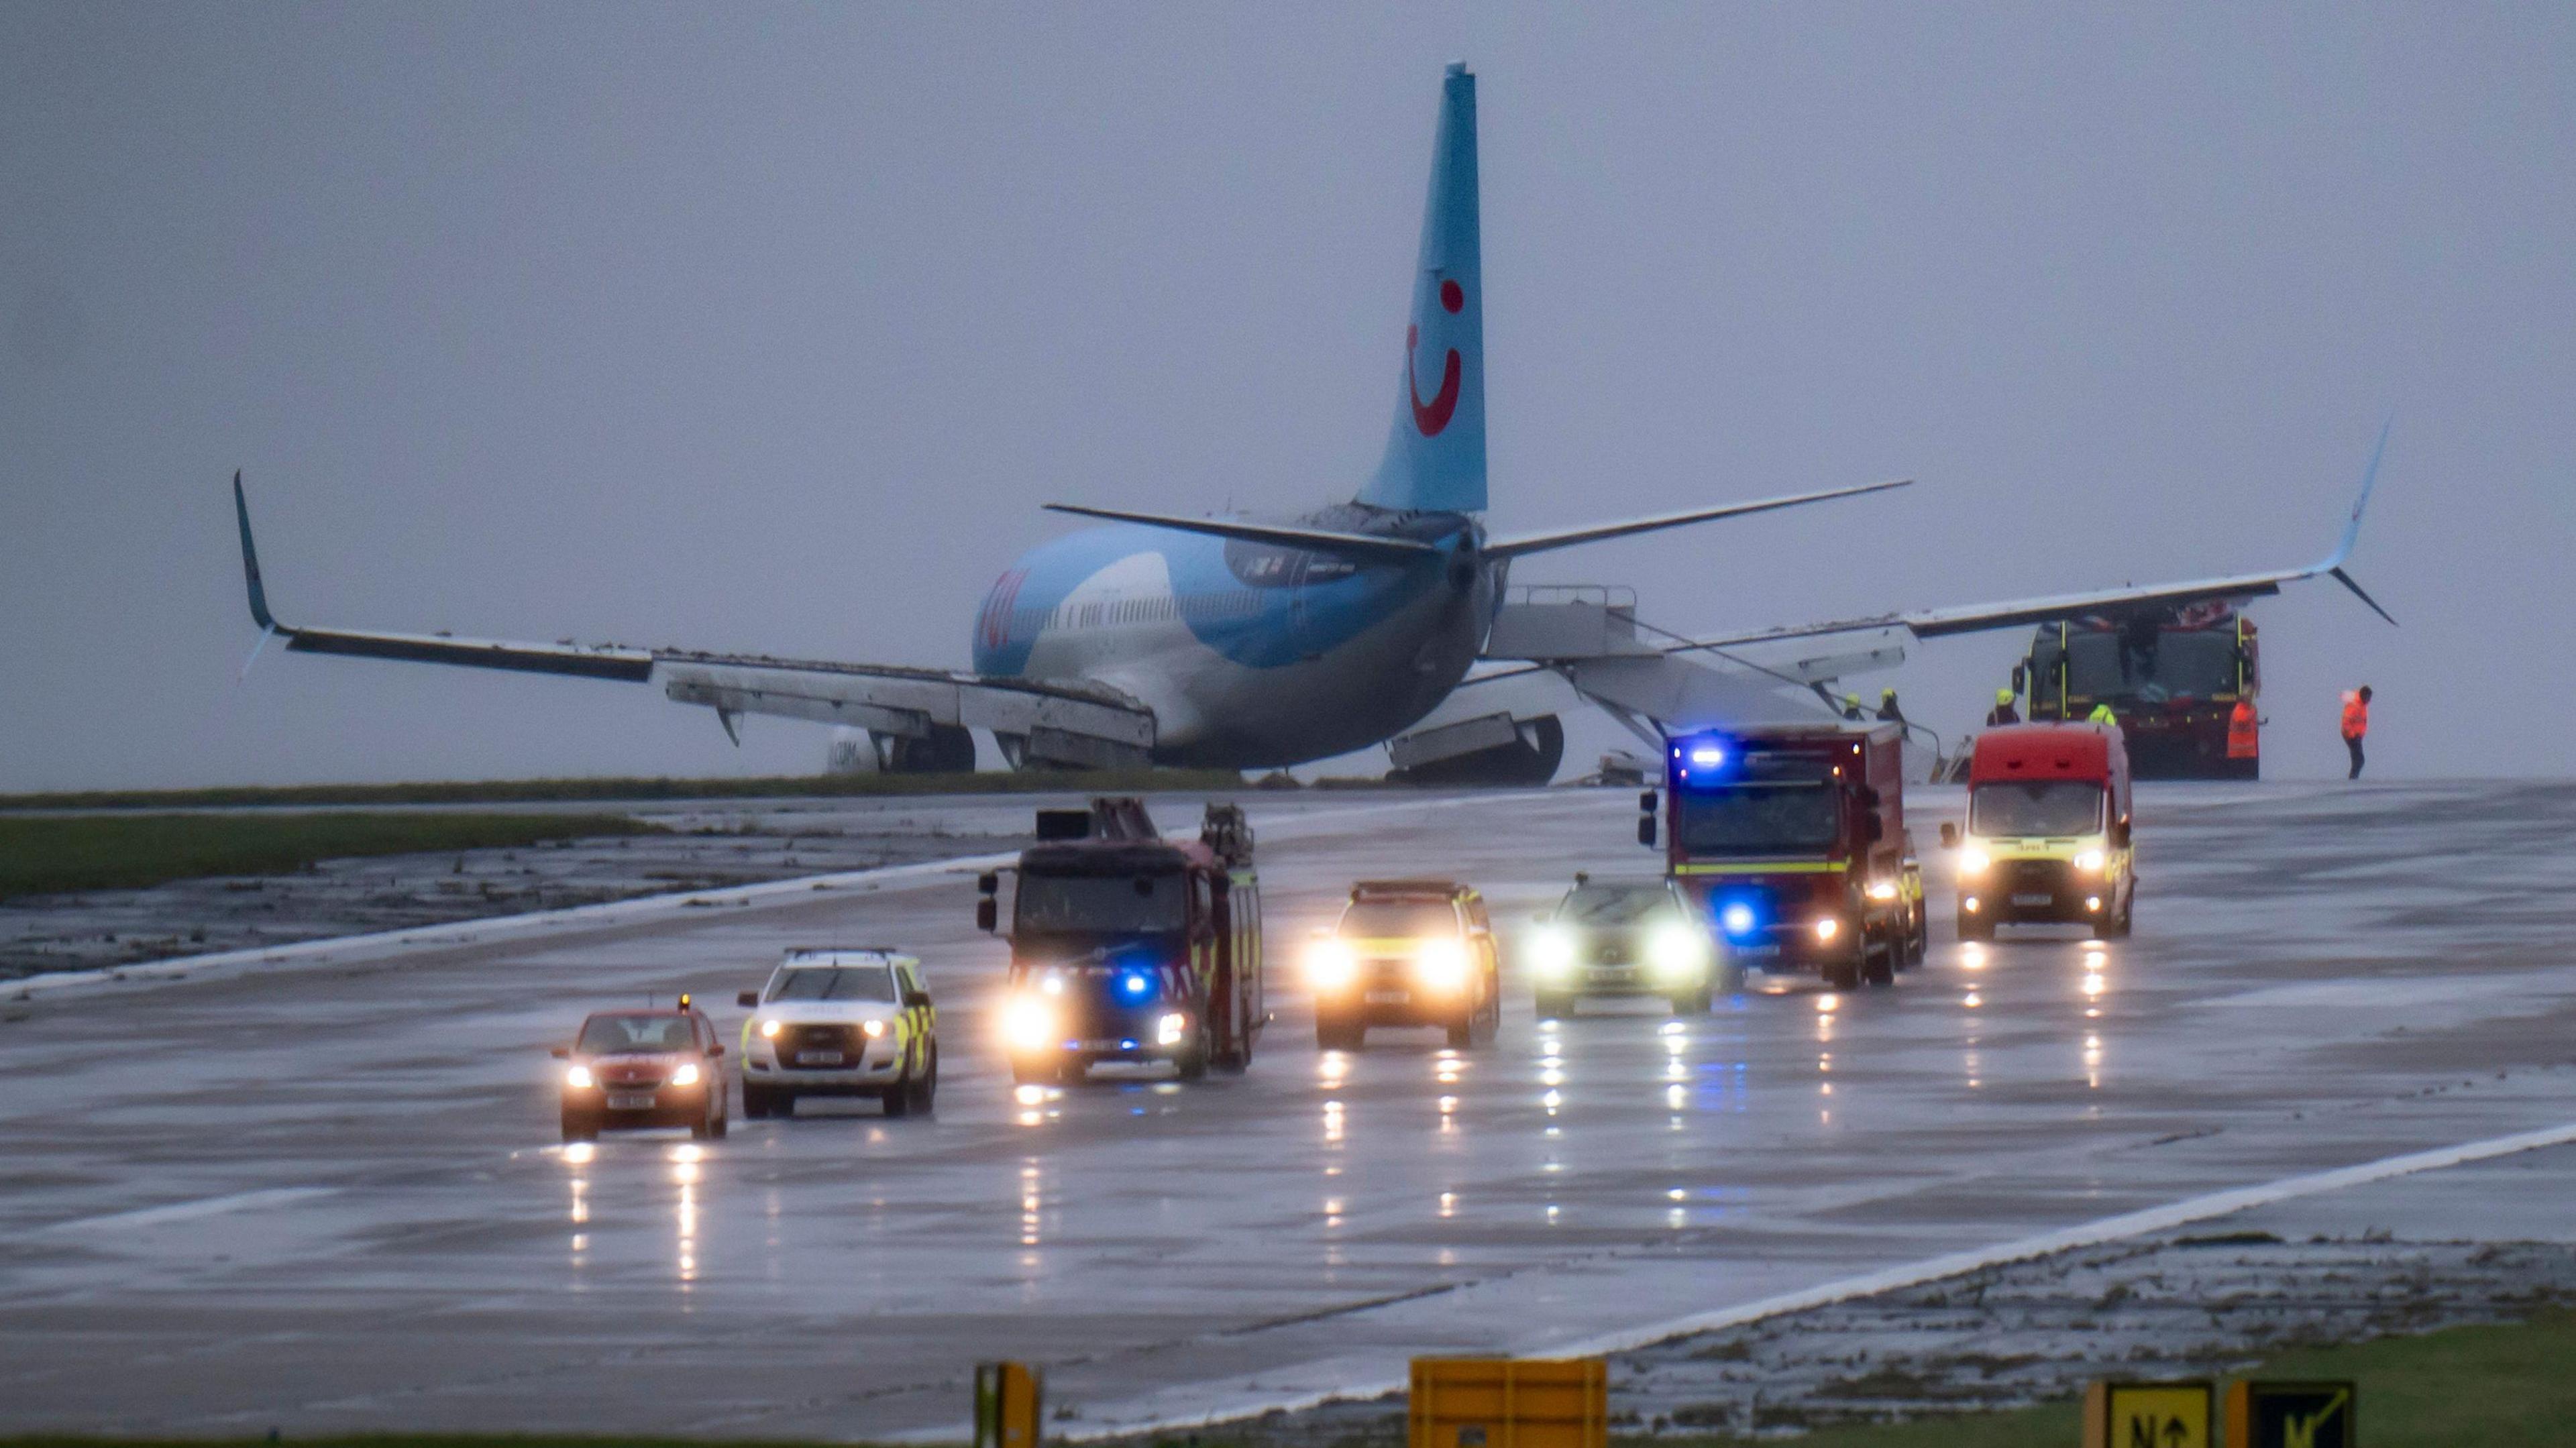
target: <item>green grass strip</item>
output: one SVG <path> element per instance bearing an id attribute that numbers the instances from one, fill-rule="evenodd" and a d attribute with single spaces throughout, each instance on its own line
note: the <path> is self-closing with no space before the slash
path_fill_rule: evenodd
<path id="1" fill-rule="evenodd" d="M 98 791 L 0 795 L 0 811 L 91 809 L 163 809 L 282 805 L 430 804 L 795 797 L 862 797 L 915 795 L 1236 790 L 1244 787 L 1243 777 L 1234 771 L 1145 769 L 1128 771 L 838 775 L 695 779 L 620 777 L 220 788 L 150 791 Z"/>
<path id="2" fill-rule="evenodd" d="M 0 817 L 0 900 L 23 895 L 141 887 L 190 878 L 291 873 L 323 860 L 412 853 L 524 847 L 552 841 L 661 832 L 658 827 L 615 814 L 561 814 L 364 812 L 326 813 L 173 814 Z"/>

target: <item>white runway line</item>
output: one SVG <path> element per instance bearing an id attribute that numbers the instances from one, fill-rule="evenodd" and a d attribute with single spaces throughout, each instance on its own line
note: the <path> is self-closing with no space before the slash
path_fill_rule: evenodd
<path id="1" fill-rule="evenodd" d="M 2284 1201 L 2576 1142 L 2576 1122 L 2548 1128 L 2379 1159 L 2354 1166 L 2215 1192 L 1989 1247 L 1930 1258 L 1759 1300 L 1565 1343 L 1534 1344 L 1531 1350 L 1548 1356 L 1581 1357 L 1616 1353 L 1675 1338 L 1856 1299 L 2080 1247 L 2095 1246 Z M 1374 1399 L 1404 1389 L 1407 1379 L 1401 1375 L 1341 1381 L 1337 1386 L 1262 1389 L 1254 1379 L 1242 1378 L 1172 1388 L 1129 1403 L 1096 1409 L 1097 1426 L 1059 1428 L 1050 1434 L 1059 1440 L 1078 1441 L 1195 1429 L 1278 1411 L 1297 1412 L 1335 1401 Z M 1273 1382 L 1315 1379 L 1360 1365 L 1353 1359 L 1272 1368 L 1261 1375 Z M 910 1442 L 952 1441 L 965 1435 L 961 1427 L 903 1437 Z M 1122 1416 L 1122 1411 L 1153 1414 L 1139 1419 Z"/>
<path id="2" fill-rule="evenodd" d="M 749 908 L 794 903 L 819 893 L 999 868 L 1016 862 L 1016 852 L 958 857 L 675 894 L 645 896 L 591 905 L 185 957 L 83 971 L 40 974 L 0 985 L 10 999 L 126 989 L 351 961 L 384 959 L 418 951 L 456 948 L 553 933 L 643 922 L 709 908 Z M 1313 810 L 1259 828 L 1265 838 L 1295 838 L 1309 822 L 1332 823 L 1395 810 L 1429 810 L 1484 803 L 1529 802 L 1526 794 L 1499 792 Z M 1194 828 L 1167 832 L 1170 838 L 1196 838 Z"/>
<path id="3" fill-rule="evenodd" d="M 338 1188 L 315 1186 L 265 1189 L 62 1221 L 36 1229 L 41 1233 L 140 1227 L 201 1218 L 292 1203 L 335 1194 Z"/>

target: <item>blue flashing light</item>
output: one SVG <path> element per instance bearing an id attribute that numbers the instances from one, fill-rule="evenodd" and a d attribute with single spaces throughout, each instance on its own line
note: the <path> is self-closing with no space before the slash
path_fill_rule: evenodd
<path id="1" fill-rule="evenodd" d="M 1724 762 L 1725 755 L 1722 749 L 1714 745 L 1701 745 L 1691 749 L 1688 756 L 1690 762 L 1693 766 L 1703 768 L 1716 768 Z"/>
<path id="2" fill-rule="evenodd" d="M 1140 971 L 1130 971 L 1120 976 L 1119 991 L 1131 1002 L 1141 1002 L 1149 998 L 1153 991 L 1154 983 L 1150 976 Z"/>
<path id="3" fill-rule="evenodd" d="M 1753 935 L 1758 925 L 1758 917 L 1750 904 L 1739 901 L 1725 905 L 1721 910 L 1719 916 L 1721 927 L 1729 937 L 1740 939 Z"/>
<path id="4" fill-rule="evenodd" d="M 1124 1039 L 1120 1042 L 1122 1050 L 1133 1051 L 1138 1049 L 1138 1042 L 1131 1039 Z"/>

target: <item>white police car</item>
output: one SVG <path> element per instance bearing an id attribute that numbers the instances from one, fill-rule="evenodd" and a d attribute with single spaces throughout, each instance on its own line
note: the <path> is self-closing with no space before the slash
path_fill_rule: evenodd
<path id="1" fill-rule="evenodd" d="M 792 1116 L 799 1097 L 856 1096 L 880 1099 L 888 1117 L 931 1112 L 939 1073 L 936 1013 L 914 956 L 884 947 L 791 949 L 760 991 L 740 993 L 739 1003 L 753 1012 L 744 1027 L 740 1060 L 744 1114 L 750 1118 Z"/>

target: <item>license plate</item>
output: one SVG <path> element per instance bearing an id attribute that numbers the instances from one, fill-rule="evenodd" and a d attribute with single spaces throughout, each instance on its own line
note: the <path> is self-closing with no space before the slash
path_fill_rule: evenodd
<path id="1" fill-rule="evenodd" d="M 653 1093 L 610 1093 L 606 1099 L 607 1108 L 614 1110 L 648 1110 L 654 1108 L 655 1100 Z"/>
<path id="2" fill-rule="evenodd" d="M 1729 953 L 1734 956 L 1751 958 L 1778 957 L 1782 952 L 1782 947 L 1776 943 L 1763 945 L 1729 947 Z"/>
<path id="3" fill-rule="evenodd" d="M 796 1064 L 806 1066 L 838 1066 L 844 1063 L 844 1053 L 836 1051 L 804 1051 L 796 1054 Z"/>
<path id="4" fill-rule="evenodd" d="M 1366 992 L 1365 1003 L 1373 1005 L 1392 1005 L 1409 1003 L 1410 997 L 1409 992 L 1397 990 L 1379 990 Z"/>
<path id="5" fill-rule="evenodd" d="M 1637 977 L 1637 969 L 1631 966 L 1608 966 L 1594 968 L 1591 973 L 1592 979 L 1606 983 L 1632 983 Z"/>
<path id="6" fill-rule="evenodd" d="M 2042 906 L 2054 904 L 2056 899 L 2052 893 L 2016 893 L 2011 898 L 2012 904 L 2019 906 Z"/>

